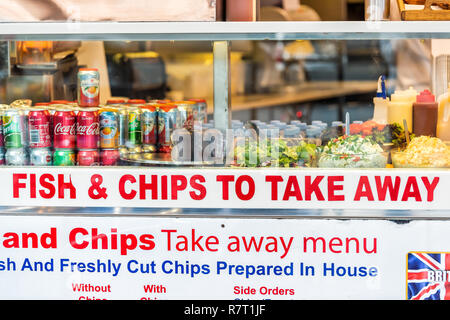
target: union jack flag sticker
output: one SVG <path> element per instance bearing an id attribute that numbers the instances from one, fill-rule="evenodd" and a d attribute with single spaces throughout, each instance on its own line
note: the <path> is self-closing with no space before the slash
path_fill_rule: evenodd
<path id="1" fill-rule="evenodd" d="M 446 252 L 409 252 L 407 255 L 407 300 L 450 300 L 450 253 Z"/>

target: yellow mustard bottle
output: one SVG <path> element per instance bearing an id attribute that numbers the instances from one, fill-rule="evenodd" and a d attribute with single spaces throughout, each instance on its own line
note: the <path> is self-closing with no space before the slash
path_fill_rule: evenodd
<path id="1" fill-rule="evenodd" d="M 407 90 L 397 90 L 391 95 L 391 99 L 388 102 L 388 123 L 391 124 L 396 123 L 403 127 L 403 120 L 405 119 L 408 127 L 408 131 L 413 132 L 413 104 L 416 100 L 417 92 L 411 87 Z"/>
<path id="2" fill-rule="evenodd" d="M 450 82 L 448 88 L 448 92 L 439 96 L 438 100 L 439 104 L 438 110 L 437 131 L 436 133 L 438 138 L 444 141 L 450 141 Z"/>

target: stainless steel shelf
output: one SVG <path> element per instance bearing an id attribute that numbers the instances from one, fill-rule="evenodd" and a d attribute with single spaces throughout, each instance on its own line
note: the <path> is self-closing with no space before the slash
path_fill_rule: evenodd
<path id="1" fill-rule="evenodd" d="M 122 217 L 126 216 L 149 217 L 173 217 L 194 218 L 198 217 L 213 218 L 259 218 L 292 219 L 312 218 L 329 219 L 375 219 L 407 221 L 412 220 L 450 220 L 450 211 L 442 210 L 369 210 L 353 209 L 349 210 L 335 209 L 264 209 L 246 209 L 200 208 L 142 208 L 128 207 L 124 208 L 114 207 L 61 207 L 11 206 L 9 207 L 0 207 L 0 216 L 4 215 L 33 216 L 37 215 L 44 216 L 87 216 Z"/>
<path id="2" fill-rule="evenodd" d="M 0 40 L 182 40 L 186 41 L 199 40 L 284 40 L 307 39 L 346 39 L 350 40 L 363 39 L 427 38 L 450 38 L 450 21 L 403 21 L 381 22 L 348 21 L 328 22 L 29 22 L 25 23 L 13 22 L 0 22 Z"/>

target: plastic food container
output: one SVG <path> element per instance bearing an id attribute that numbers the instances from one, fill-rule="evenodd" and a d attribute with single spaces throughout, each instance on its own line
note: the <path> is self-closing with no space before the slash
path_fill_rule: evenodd
<path id="1" fill-rule="evenodd" d="M 388 157 L 389 153 L 385 152 L 380 153 L 364 154 L 344 154 L 322 153 L 320 156 L 318 163 L 318 167 L 323 168 L 385 168 L 387 164 Z"/>
<path id="2" fill-rule="evenodd" d="M 416 157 L 408 153 L 403 150 L 397 151 L 391 151 L 391 157 L 394 168 L 450 168 L 450 154 L 448 153 L 439 152 L 428 154 L 417 154 Z"/>

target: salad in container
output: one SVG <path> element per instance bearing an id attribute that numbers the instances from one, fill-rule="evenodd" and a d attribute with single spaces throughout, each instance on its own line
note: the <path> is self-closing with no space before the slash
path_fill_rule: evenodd
<path id="1" fill-rule="evenodd" d="M 318 162 L 318 166 L 322 168 L 385 168 L 387 163 L 388 154 L 383 151 L 382 147 L 371 138 L 360 135 L 349 135 L 347 136 L 342 136 L 328 142 L 328 143 L 323 149 Z"/>
<path id="2" fill-rule="evenodd" d="M 391 155 L 393 166 L 396 168 L 450 168 L 450 149 L 448 145 L 438 138 L 427 136 L 413 137 L 410 142 L 404 150 L 391 151 Z"/>

